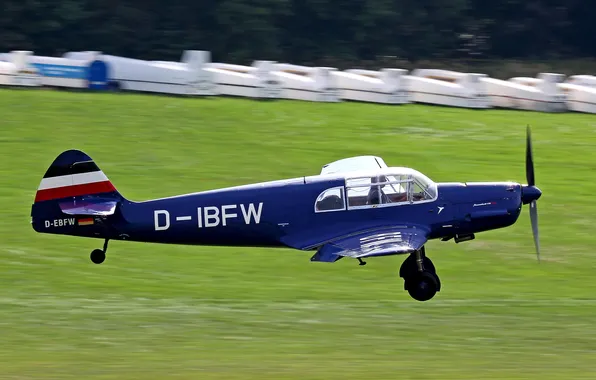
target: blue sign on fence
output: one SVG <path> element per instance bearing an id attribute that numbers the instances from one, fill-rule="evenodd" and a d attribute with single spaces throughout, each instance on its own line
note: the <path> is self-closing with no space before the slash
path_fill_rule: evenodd
<path id="1" fill-rule="evenodd" d="M 87 75 L 87 68 L 83 66 L 77 66 L 63 65 L 51 64 L 35 63 L 32 65 L 39 70 L 40 75 L 47 77 L 57 77 L 71 79 L 86 79 Z"/>
<path id="2" fill-rule="evenodd" d="M 34 63 L 32 65 L 37 68 L 41 76 L 48 77 L 71 79 L 79 79 L 88 81 L 87 86 L 92 89 L 106 89 L 108 81 L 108 68 L 105 62 L 99 60 L 95 60 L 88 65 L 83 66 L 61 65 L 56 64 Z"/>

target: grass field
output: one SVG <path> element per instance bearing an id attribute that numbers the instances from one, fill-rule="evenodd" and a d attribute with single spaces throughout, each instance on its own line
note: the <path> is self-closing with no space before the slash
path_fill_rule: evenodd
<path id="1" fill-rule="evenodd" d="M 397 107 L 349 103 L 263 102 L 228 99 L 189 99 L 149 96 L 0 90 L 0 286 L 0 379 L 271 379 L 596 379 L 596 289 L 595 272 L 596 224 L 596 115 L 552 114 L 498 110 L 468 110 L 410 105 Z M 436 181 L 524 180 L 525 124 L 532 124 L 537 184 L 544 193 L 538 203 L 543 261 L 536 263 L 527 207 L 515 226 L 478 235 L 475 241 L 458 244 L 433 241 L 426 246 L 443 282 L 443 289 L 432 301 L 420 303 L 409 298 L 397 273 L 404 256 L 370 259 L 366 268 L 349 259 L 333 264 L 309 263 L 310 254 L 287 250 L 237 249 L 154 245 L 112 241 L 105 264 L 92 265 L 88 252 L 101 246 L 102 241 L 36 234 L 30 226 L 30 207 L 42 174 L 62 150 L 80 148 L 92 157 L 127 198 L 141 200 L 200 190 L 318 173 L 323 164 L 351 155 L 373 154 L 382 156 L 389 165 L 415 167 Z"/>

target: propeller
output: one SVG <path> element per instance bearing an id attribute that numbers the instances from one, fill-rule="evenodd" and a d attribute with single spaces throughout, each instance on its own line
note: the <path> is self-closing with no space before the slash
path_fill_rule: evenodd
<path id="1" fill-rule="evenodd" d="M 530 216 L 535 247 L 537 247 L 536 248 L 537 259 L 540 264 L 540 246 L 539 241 L 538 220 L 538 216 L 537 211 L 536 200 L 535 200 L 531 202 L 530 207 Z"/>
<path id="2" fill-rule="evenodd" d="M 527 182 L 528 186 L 535 186 L 535 179 L 533 159 L 532 143 L 531 138 L 531 132 L 529 124 L 527 127 L 526 150 L 526 174 Z"/>
<path id="3" fill-rule="evenodd" d="M 540 252 L 539 235 L 538 224 L 537 199 L 541 196 L 541 192 L 535 185 L 535 178 L 533 157 L 530 125 L 527 126 L 526 151 L 526 171 L 527 185 L 523 186 L 522 191 L 522 202 L 525 204 L 530 203 L 530 216 L 533 235 L 537 256 L 538 262 L 540 262 Z"/>

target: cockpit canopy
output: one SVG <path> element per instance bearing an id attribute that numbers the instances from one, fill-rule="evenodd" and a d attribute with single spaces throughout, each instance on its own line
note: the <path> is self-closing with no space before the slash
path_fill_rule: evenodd
<path id="1" fill-rule="evenodd" d="M 432 180 L 423 174 L 411 168 L 394 167 L 372 170 L 345 172 L 345 185 L 328 189 L 321 193 L 316 201 L 315 208 L 316 212 L 342 210 L 349 209 L 399 205 L 433 201 L 437 198 L 437 186 Z"/>

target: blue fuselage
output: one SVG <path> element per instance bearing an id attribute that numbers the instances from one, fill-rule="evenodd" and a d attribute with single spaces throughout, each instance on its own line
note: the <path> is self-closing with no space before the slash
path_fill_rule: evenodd
<path id="1" fill-rule="evenodd" d="M 112 239 L 180 244 L 194 244 L 199 245 L 289 247 L 300 249 L 310 249 L 338 236 L 384 226 L 394 226 L 402 223 L 428 230 L 431 239 L 462 235 L 506 227 L 516 222 L 521 209 L 521 185 L 508 182 L 482 183 L 438 183 L 438 198 L 432 201 L 394 205 L 388 204 L 372 208 L 346 209 L 328 212 L 315 212 L 315 199 L 326 189 L 344 185 L 344 179 L 325 180 L 314 177 L 301 177 L 292 179 L 204 192 L 142 202 L 132 202 L 123 200 L 117 213 L 109 218 L 110 229 L 106 230 L 98 226 L 81 233 L 81 229 L 77 229 L 77 235 L 104 237 L 108 230 Z"/>

